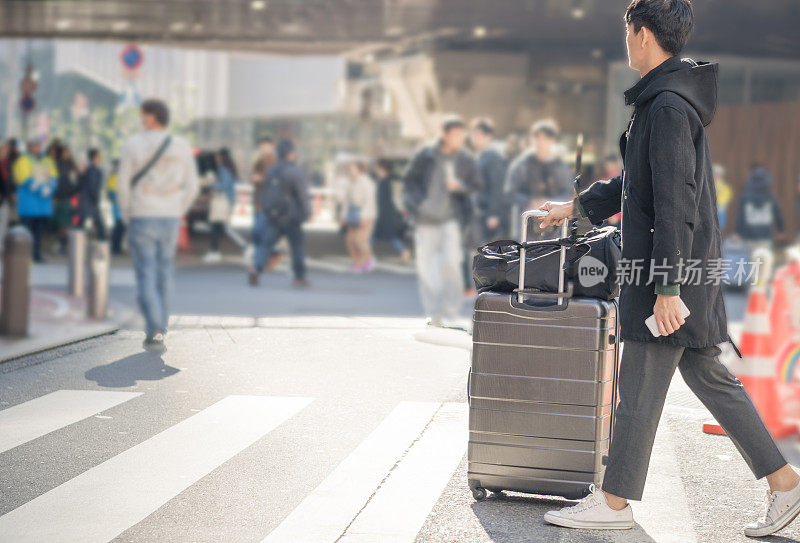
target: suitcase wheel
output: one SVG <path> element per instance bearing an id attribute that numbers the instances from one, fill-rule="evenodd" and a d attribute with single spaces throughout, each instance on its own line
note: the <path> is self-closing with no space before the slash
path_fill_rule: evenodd
<path id="1" fill-rule="evenodd" d="M 472 489 L 472 494 L 475 500 L 478 501 L 483 501 L 487 496 L 487 490 L 482 487 L 476 487 Z"/>

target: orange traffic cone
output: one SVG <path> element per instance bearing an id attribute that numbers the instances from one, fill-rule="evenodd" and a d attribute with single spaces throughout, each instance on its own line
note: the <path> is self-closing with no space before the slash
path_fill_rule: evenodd
<path id="1" fill-rule="evenodd" d="M 178 249 L 182 251 L 189 251 L 191 247 L 189 234 L 187 222 L 185 217 L 181 219 L 181 223 L 179 228 L 178 239 Z"/>
<path id="2" fill-rule="evenodd" d="M 744 386 L 769 431 L 776 439 L 789 436 L 798 431 L 798 426 L 786 423 L 783 415 L 775 372 L 775 357 L 780 346 L 775 343 L 770 333 L 769 310 L 766 288 L 762 285 L 751 286 L 740 343 L 741 359 L 732 364 L 730 368 Z M 703 424 L 703 431 L 707 433 L 725 435 L 725 431 L 715 421 Z"/>

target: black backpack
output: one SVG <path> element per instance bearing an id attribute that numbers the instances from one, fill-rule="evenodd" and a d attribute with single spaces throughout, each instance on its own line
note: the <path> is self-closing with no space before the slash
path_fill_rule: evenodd
<path id="1" fill-rule="evenodd" d="M 276 167 L 269 172 L 265 181 L 265 185 L 264 194 L 262 199 L 263 211 L 270 223 L 281 226 L 285 225 L 297 220 L 299 216 L 297 200 L 293 193 L 293 188 L 290 182 L 286 180 L 283 174 L 284 167 Z"/>

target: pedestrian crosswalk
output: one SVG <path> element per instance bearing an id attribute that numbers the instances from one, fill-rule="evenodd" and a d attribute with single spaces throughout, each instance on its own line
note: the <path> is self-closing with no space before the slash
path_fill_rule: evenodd
<path id="1" fill-rule="evenodd" d="M 314 398 L 231 395 L 41 494 L 0 516 L 0 542 L 109 542 L 148 517 L 228 461 L 305 410 Z M 274 529 L 265 528 L 265 542 L 413 541 L 464 455 L 467 441 L 467 405 L 462 403 L 420 402 L 399 402 L 374 428 Z M 140 396 L 140 392 L 121 392 L 60 390 L 0 411 L 0 453 L 15 454 L 12 449 Z"/>
<path id="2" fill-rule="evenodd" d="M 79 390 L 60 390 L 16 406 L 0 411 L 0 453 L 101 412 L 141 395 L 137 392 L 126 392 Z"/>
<path id="3" fill-rule="evenodd" d="M 0 537 L 18 543 L 83 541 L 87 543 L 108 541 L 129 527 L 142 520 L 166 502 L 305 407 L 312 400 L 305 398 L 283 398 L 248 396 L 229 396 L 212 406 L 51 490 L 0 518 Z"/>
<path id="4" fill-rule="evenodd" d="M 466 403 L 447 403 L 437 412 L 426 431 L 397 466 L 349 528 L 340 541 L 349 543 L 375 541 L 401 543 L 412 542 L 464 454 L 468 438 L 467 421 L 468 412 Z M 460 443 L 461 447 L 454 447 L 455 443 Z"/>

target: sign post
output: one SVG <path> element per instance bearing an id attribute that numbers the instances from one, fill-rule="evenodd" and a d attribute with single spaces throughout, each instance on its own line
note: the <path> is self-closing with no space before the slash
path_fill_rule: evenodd
<path id="1" fill-rule="evenodd" d="M 23 138 L 27 140 L 29 114 L 34 111 L 36 104 L 34 94 L 38 87 L 38 83 L 35 77 L 32 65 L 29 62 L 26 67 L 25 75 L 20 83 L 20 88 L 21 98 L 19 104 L 22 114 L 22 125 Z"/>

